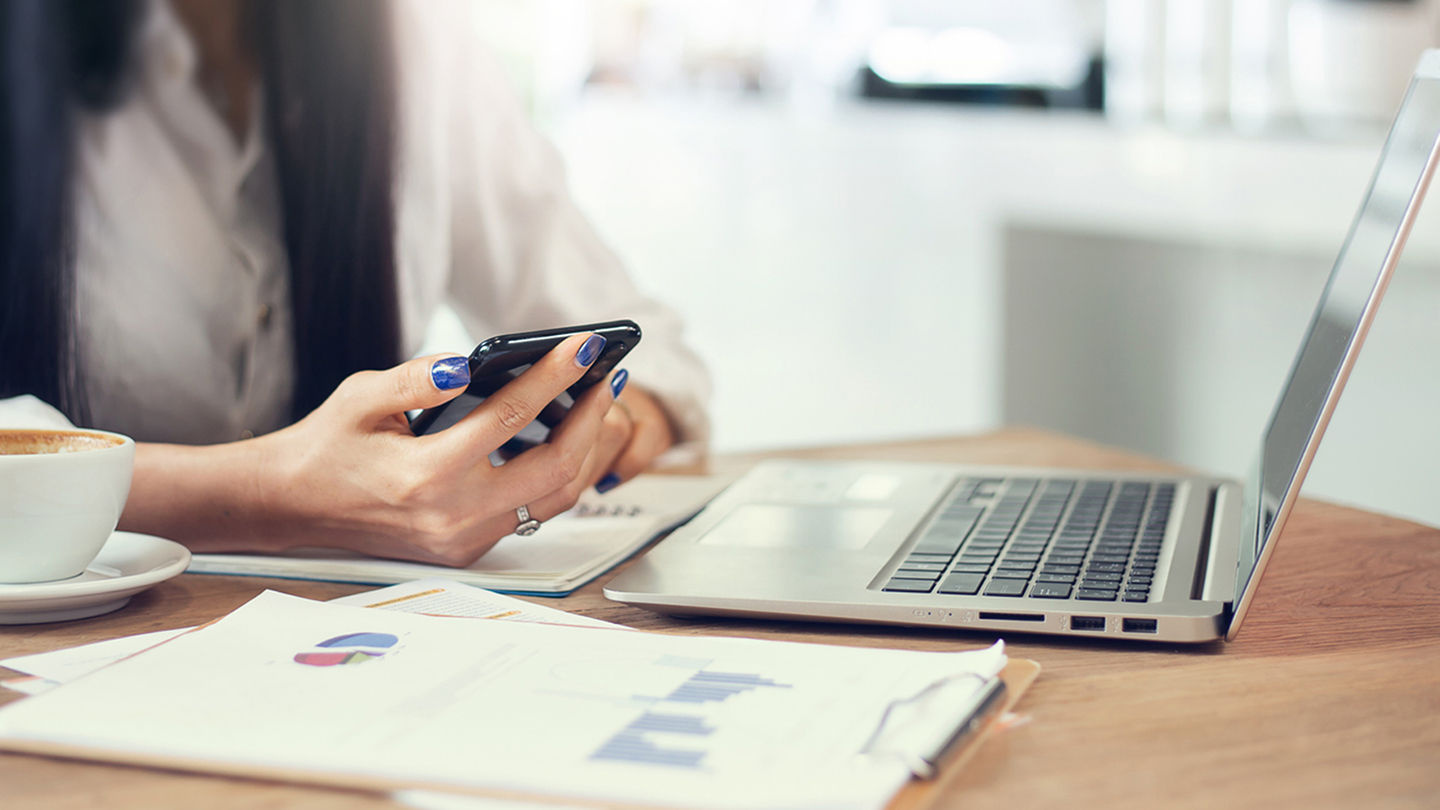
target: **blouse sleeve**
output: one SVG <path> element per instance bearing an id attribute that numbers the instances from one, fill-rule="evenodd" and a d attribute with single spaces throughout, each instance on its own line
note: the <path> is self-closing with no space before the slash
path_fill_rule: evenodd
<path id="1" fill-rule="evenodd" d="M 537 132 L 508 85 L 499 64 L 475 42 L 466 41 L 450 50 L 448 77 L 436 84 L 447 89 L 448 135 L 430 142 L 448 142 L 449 217 L 451 238 L 448 301 L 473 337 L 625 318 L 641 324 L 643 340 L 624 362 L 635 383 L 655 395 L 669 413 L 679 441 L 702 452 L 711 432 L 705 407 L 710 393 L 710 379 L 702 361 L 683 341 L 681 320 L 675 312 L 641 292 L 571 199 L 558 151 Z M 450 29 L 474 31 L 459 20 Z"/>
<path id="2" fill-rule="evenodd" d="M 0 428 L 13 429 L 64 430 L 75 427 L 64 414 L 47 403 L 32 395 L 23 395 L 15 397 L 0 399 Z"/>

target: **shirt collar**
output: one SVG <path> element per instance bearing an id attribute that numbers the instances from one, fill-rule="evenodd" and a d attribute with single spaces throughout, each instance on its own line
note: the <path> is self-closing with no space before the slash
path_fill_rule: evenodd
<path id="1" fill-rule="evenodd" d="M 144 71 L 148 80 L 156 86 L 171 89 L 194 84 L 198 63 L 197 48 L 167 0 L 149 0 L 139 38 Z"/>
<path id="2" fill-rule="evenodd" d="M 258 81 L 252 89 L 249 123 L 242 143 L 236 146 L 231 132 L 219 114 L 207 100 L 198 83 L 198 48 L 168 0 L 148 0 L 139 40 L 142 57 L 144 80 L 159 93 L 172 99 L 183 94 L 195 99 L 203 109 L 198 114 L 213 120 L 214 126 L 204 126 L 206 130 L 217 130 L 225 135 L 225 142 L 234 159 L 230 164 L 229 191 L 235 193 L 255 169 L 264 155 L 264 96 Z"/>

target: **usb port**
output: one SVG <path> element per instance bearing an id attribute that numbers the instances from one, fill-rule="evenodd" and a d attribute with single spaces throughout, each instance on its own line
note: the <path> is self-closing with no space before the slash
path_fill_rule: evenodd
<path id="1" fill-rule="evenodd" d="M 1124 618 L 1122 622 L 1122 631 L 1128 633 L 1148 633 L 1152 634 L 1157 633 L 1157 619 Z"/>
<path id="2" fill-rule="evenodd" d="M 1070 620 L 1070 629 L 1081 631 L 1104 632 L 1106 625 L 1106 620 L 1104 617 L 1084 616 L 1072 616 Z"/>

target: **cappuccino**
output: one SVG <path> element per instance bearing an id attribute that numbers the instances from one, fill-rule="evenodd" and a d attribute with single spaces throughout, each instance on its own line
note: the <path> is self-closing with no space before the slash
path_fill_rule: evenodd
<path id="1" fill-rule="evenodd" d="M 0 430 L 0 455 L 20 455 L 68 453 L 117 447 L 124 445 L 124 438 L 113 434 L 73 431 L 33 430 Z"/>
<path id="2" fill-rule="evenodd" d="M 0 583 L 15 584 L 61 580 L 80 575 L 100 551 L 116 527 L 130 489 L 135 447 L 132 439 L 118 434 L 86 430 L 0 430 Z"/>

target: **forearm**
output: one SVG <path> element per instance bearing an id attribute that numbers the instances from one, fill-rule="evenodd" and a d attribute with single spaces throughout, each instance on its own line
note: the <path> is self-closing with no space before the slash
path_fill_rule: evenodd
<path id="1" fill-rule="evenodd" d="M 210 446 L 190 446 L 143 443 L 137 445 L 133 484 L 118 528 L 124 530 L 152 534 L 181 542 L 196 551 L 275 551 L 290 545 L 266 497 L 263 473 L 265 449 L 258 439 Z"/>

